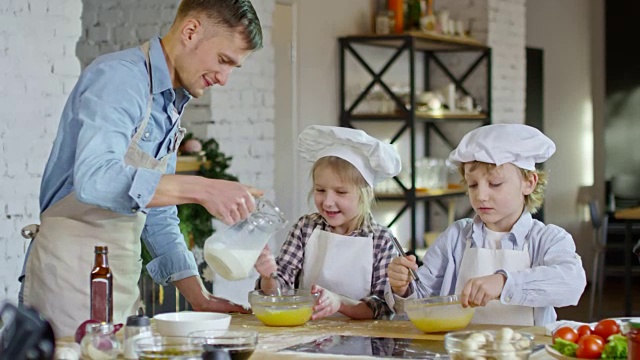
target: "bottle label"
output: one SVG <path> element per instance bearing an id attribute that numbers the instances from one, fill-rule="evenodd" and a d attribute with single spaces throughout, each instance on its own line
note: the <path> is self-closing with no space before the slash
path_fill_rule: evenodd
<path id="1" fill-rule="evenodd" d="M 96 320 L 102 322 L 110 322 L 109 316 L 110 310 L 109 288 L 108 279 L 93 279 L 91 283 L 91 319 Z"/>

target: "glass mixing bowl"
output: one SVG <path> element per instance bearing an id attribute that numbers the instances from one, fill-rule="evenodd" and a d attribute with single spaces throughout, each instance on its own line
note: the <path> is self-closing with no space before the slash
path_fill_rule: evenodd
<path id="1" fill-rule="evenodd" d="M 313 307 L 316 303 L 317 295 L 312 293 L 308 290 L 299 290 L 283 290 L 279 292 L 276 290 L 257 290 L 249 293 L 249 302 L 255 316 L 267 326 L 295 326 L 304 325 L 311 317 L 313 313 Z"/>

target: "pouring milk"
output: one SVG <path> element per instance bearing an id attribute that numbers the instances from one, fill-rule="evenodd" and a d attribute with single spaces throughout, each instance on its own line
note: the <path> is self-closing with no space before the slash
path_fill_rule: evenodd
<path id="1" fill-rule="evenodd" d="M 228 280 L 236 280 L 248 277 L 251 269 L 254 265 L 262 250 L 272 235 L 286 226 L 287 221 L 282 213 L 276 206 L 266 199 L 258 198 L 256 202 L 256 210 L 246 219 L 222 231 L 215 233 L 206 240 L 204 248 L 204 258 L 207 264 L 217 273 Z"/>

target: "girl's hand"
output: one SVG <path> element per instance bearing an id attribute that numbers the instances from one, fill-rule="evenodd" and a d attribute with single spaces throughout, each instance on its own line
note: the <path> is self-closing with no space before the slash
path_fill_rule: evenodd
<path id="1" fill-rule="evenodd" d="M 410 255 L 406 257 L 396 257 L 390 262 L 387 269 L 389 282 L 393 293 L 404 297 L 408 296 L 409 285 L 413 280 L 409 270 L 410 268 L 416 270 L 418 269 L 415 256 Z"/>
<path id="2" fill-rule="evenodd" d="M 340 310 L 341 304 L 341 297 L 338 295 L 317 285 L 313 285 L 311 289 L 311 293 L 315 294 L 319 294 L 316 304 L 313 308 L 314 313 L 311 319 L 315 320 L 332 315 Z"/>
<path id="3" fill-rule="evenodd" d="M 461 303 L 463 307 L 467 307 L 486 306 L 490 300 L 499 299 L 506 281 L 506 277 L 502 274 L 494 274 L 486 276 L 469 279 L 463 289 L 461 295 Z"/>
<path id="4" fill-rule="evenodd" d="M 260 273 L 261 277 L 270 279 L 272 275 L 277 272 L 277 265 L 274 257 L 269 248 L 266 244 L 256 261 L 255 266 L 256 270 Z"/>

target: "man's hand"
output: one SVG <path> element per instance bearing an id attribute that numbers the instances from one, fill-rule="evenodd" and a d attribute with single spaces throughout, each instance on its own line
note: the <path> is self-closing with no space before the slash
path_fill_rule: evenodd
<path id="1" fill-rule="evenodd" d="M 418 270 L 418 267 L 415 256 L 410 255 L 406 257 L 396 257 L 388 264 L 388 279 L 393 292 L 397 295 L 404 297 L 408 296 L 409 285 L 413 280 L 409 270 L 410 269 Z"/>
<path id="2" fill-rule="evenodd" d="M 313 285 L 311 289 L 311 293 L 318 294 L 318 299 L 315 306 L 313 308 L 314 313 L 311 319 L 315 320 L 332 315 L 339 311 L 341 306 L 341 299 L 340 295 L 336 294 L 317 285 Z"/>
<path id="3" fill-rule="evenodd" d="M 199 198 L 198 203 L 207 209 L 208 212 L 228 225 L 233 224 L 248 217 L 249 214 L 255 210 L 255 205 L 254 196 L 262 196 L 263 192 L 254 188 L 235 182 L 223 180 L 211 179 L 206 179 L 207 181 Z"/>
<path id="4" fill-rule="evenodd" d="M 249 314 L 252 312 L 243 306 L 235 303 L 223 298 L 216 297 L 210 294 L 206 294 L 206 300 L 201 302 L 196 306 L 192 304 L 193 309 L 196 311 L 212 312 L 231 313 L 238 313 Z"/>
<path id="5" fill-rule="evenodd" d="M 195 311 L 227 312 L 250 313 L 250 310 L 238 304 L 236 304 L 226 299 L 216 297 L 209 293 L 204 286 L 199 276 L 193 276 L 172 282 L 190 304 Z"/>
<path id="6" fill-rule="evenodd" d="M 495 299 L 499 299 L 506 281 L 506 277 L 502 274 L 495 274 L 486 276 L 469 279 L 463 289 L 461 295 L 461 303 L 463 307 L 469 307 L 486 306 L 488 302 Z"/>
<path id="7" fill-rule="evenodd" d="M 186 175 L 164 174 L 160 180 L 153 197 L 146 207 L 158 207 L 191 203 L 197 203 L 206 208 L 208 212 L 228 225 L 232 224 L 248 217 L 251 212 L 255 210 L 255 204 L 254 197 L 259 197 L 263 195 L 263 191 L 232 181 L 205 178 L 201 176 Z"/>

